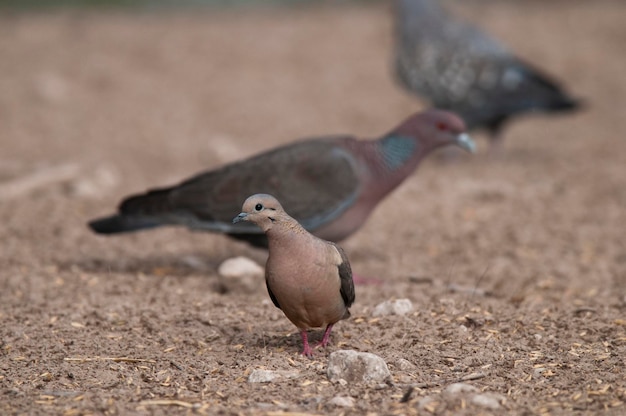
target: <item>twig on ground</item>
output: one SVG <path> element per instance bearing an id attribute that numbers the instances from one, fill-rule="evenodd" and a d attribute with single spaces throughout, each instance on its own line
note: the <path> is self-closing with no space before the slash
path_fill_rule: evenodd
<path id="1" fill-rule="evenodd" d="M 156 361 L 152 359 L 146 359 L 123 357 L 67 357 L 63 359 L 66 361 L 83 362 L 102 361 L 125 362 L 133 363 L 138 362 L 156 363 Z"/>
<path id="2" fill-rule="evenodd" d="M 573 313 L 577 315 L 582 313 L 591 312 L 589 313 L 594 313 L 598 312 L 593 308 L 589 307 L 580 307 L 575 309 L 574 309 Z"/>
<path id="3" fill-rule="evenodd" d="M 486 377 L 486 374 L 482 373 L 472 373 L 462 377 L 454 379 L 448 379 L 439 381 L 431 382 L 427 382 L 410 385 L 405 393 L 400 400 L 401 404 L 409 401 L 412 393 L 415 389 L 420 389 L 429 388 L 446 384 L 450 384 L 457 383 L 465 381 L 470 381 L 480 379 Z"/>
<path id="4" fill-rule="evenodd" d="M 181 371 L 185 371 L 184 370 L 180 365 L 175 362 L 171 360 L 170 361 L 170 365 L 171 365 Z"/>
<path id="5" fill-rule="evenodd" d="M 46 390 L 48 391 L 43 391 L 41 394 L 45 396 L 66 397 L 78 396 L 79 395 L 84 394 L 84 392 L 82 391 L 61 391 L 53 390 L 55 391 Z"/>
<path id="6" fill-rule="evenodd" d="M 191 403 L 178 400 L 171 400 L 161 399 L 159 400 L 145 400 L 138 403 L 143 406 L 153 405 L 154 406 L 176 406 L 188 408 L 193 408 L 198 405 Z"/>

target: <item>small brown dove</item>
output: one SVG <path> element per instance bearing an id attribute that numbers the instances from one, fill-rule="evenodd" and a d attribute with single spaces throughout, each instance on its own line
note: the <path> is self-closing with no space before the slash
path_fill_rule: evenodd
<path id="1" fill-rule="evenodd" d="M 267 194 L 255 194 L 245 200 L 240 214 L 233 219 L 233 223 L 248 221 L 260 227 L 267 237 L 269 252 L 265 272 L 268 293 L 275 306 L 281 309 L 289 320 L 300 329 L 303 345 L 302 354 L 310 358 L 313 354 L 308 342 L 307 329 L 312 328 L 326 327 L 320 346 L 325 347 L 328 343 L 332 328 L 335 323 L 350 316 L 349 308 L 355 300 L 355 293 L 350 264 L 344 251 L 334 243 L 323 240 L 311 234 L 294 219 L 286 213 L 276 198 Z"/>

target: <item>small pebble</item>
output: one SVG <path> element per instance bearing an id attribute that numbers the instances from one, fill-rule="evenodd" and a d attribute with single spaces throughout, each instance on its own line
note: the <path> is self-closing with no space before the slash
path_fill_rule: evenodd
<path id="1" fill-rule="evenodd" d="M 220 282 L 226 292 L 237 292 L 252 293 L 263 284 L 264 269 L 252 260 L 246 257 L 240 256 L 225 260 L 218 268 L 218 273 L 220 277 Z"/>
<path id="2" fill-rule="evenodd" d="M 354 398 L 350 397 L 342 396 L 334 396 L 329 402 L 330 405 L 333 405 L 339 407 L 351 408 L 355 406 L 355 402 Z"/>
<path id="3" fill-rule="evenodd" d="M 398 299 L 396 300 L 391 300 L 383 302 L 377 305 L 374 309 L 372 315 L 376 317 L 392 315 L 405 315 L 413 310 L 413 306 L 412 302 L 408 299 Z"/>
<path id="4" fill-rule="evenodd" d="M 469 393 L 477 392 L 479 390 L 475 386 L 465 383 L 454 383 L 447 386 L 443 391 L 443 393 L 450 396 L 454 396 L 462 394 Z"/>
<path id="5" fill-rule="evenodd" d="M 258 369 L 254 369 L 250 374 L 248 378 L 248 383 L 269 383 L 285 379 L 290 379 L 299 377 L 299 373 L 295 371 L 277 371 Z"/>
<path id="6" fill-rule="evenodd" d="M 398 370 L 405 371 L 413 371 L 417 369 L 417 368 L 414 364 L 407 360 L 402 358 L 400 358 L 394 362 L 395 365 Z"/>
<path id="7" fill-rule="evenodd" d="M 494 410 L 501 408 L 501 402 L 503 402 L 505 398 L 501 395 L 496 393 L 484 393 L 482 394 L 477 394 L 471 399 L 471 403 L 472 403 L 478 406 Z"/>

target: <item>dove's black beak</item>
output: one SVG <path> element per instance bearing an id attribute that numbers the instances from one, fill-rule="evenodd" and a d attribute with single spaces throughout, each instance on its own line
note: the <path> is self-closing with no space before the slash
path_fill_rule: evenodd
<path id="1" fill-rule="evenodd" d="M 241 221 L 245 221 L 247 220 L 248 214 L 243 212 L 238 215 L 232 220 L 233 224 Z"/>

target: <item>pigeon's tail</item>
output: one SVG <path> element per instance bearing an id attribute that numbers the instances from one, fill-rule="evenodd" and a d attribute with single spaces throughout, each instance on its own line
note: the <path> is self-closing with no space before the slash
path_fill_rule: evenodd
<path id="1" fill-rule="evenodd" d="M 530 65 L 526 64 L 527 71 L 528 86 L 536 93 L 529 92 L 527 96 L 535 101 L 529 108 L 553 112 L 567 112 L 580 109 L 584 104 L 581 100 L 573 98 L 563 90 L 557 81 L 550 79 L 547 75 L 543 75 L 537 70 L 531 70 Z"/>
<path id="2" fill-rule="evenodd" d="M 113 215 L 108 217 L 100 218 L 91 221 L 87 224 L 93 231 L 99 234 L 112 234 L 137 231 L 139 230 L 157 227 L 163 225 L 158 221 L 153 219 L 130 216 L 122 215 Z"/>
<path id="3" fill-rule="evenodd" d="M 170 208 L 168 198 L 169 189 L 158 189 L 142 194 L 129 197 L 122 202 L 119 208 L 119 214 L 93 220 L 88 223 L 89 227 L 95 232 L 101 234 L 111 234 L 129 232 L 161 226 L 167 223 L 164 216 L 169 213 Z"/>
<path id="4" fill-rule="evenodd" d="M 149 216 L 154 215 L 154 216 L 166 213 L 170 213 L 172 209 L 169 198 L 172 188 L 164 188 L 151 190 L 144 194 L 134 195 L 127 198 L 120 204 L 119 211 L 121 214 L 128 215 Z"/>
<path id="5" fill-rule="evenodd" d="M 561 95 L 556 99 L 551 102 L 549 106 L 549 109 L 554 112 L 566 112 L 578 110 L 582 109 L 584 106 L 584 102 L 581 100 L 574 99 L 567 96 Z"/>

